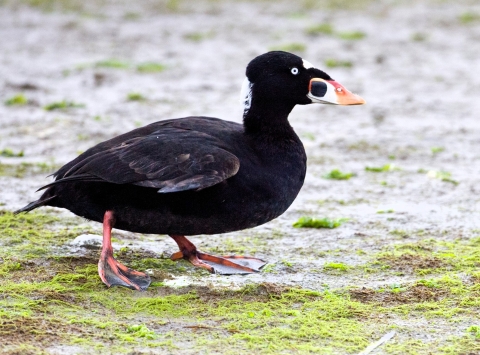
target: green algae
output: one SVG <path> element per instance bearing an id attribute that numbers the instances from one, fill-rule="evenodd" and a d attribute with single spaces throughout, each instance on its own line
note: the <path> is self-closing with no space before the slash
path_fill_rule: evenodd
<path id="1" fill-rule="evenodd" d="M 338 218 L 334 219 L 326 218 L 318 219 L 304 216 L 298 219 L 293 225 L 293 227 L 298 228 L 325 228 L 332 229 L 338 227 L 348 220 L 347 218 Z"/>
<path id="2" fill-rule="evenodd" d="M 31 163 L 23 162 L 19 164 L 12 164 L 0 163 L 0 176 L 6 176 L 18 178 L 22 178 L 26 176 L 30 176 L 34 175 L 43 174 L 53 173 L 59 166 L 55 164 L 47 163 Z"/>
<path id="3" fill-rule="evenodd" d="M 272 284 L 251 284 L 237 290 L 192 286 L 180 288 L 169 288 L 161 280 L 166 276 L 185 274 L 190 266 L 124 247 L 115 254 L 119 260 L 139 270 L 153 270 L 153 284 L 147 291 L 141 293 L 122 288 L 107 289 L 97 275 L 97 253 L 78 256 L 67 256 L 57 253 L 65 244 L 87 228 L 78 225 L 78 218 L 59 219 L 53 212 L 15 215 L 3 210 L 0 214 L 0 241 L 3 251 L 0 262 L 0 286 L 2 290 L 0 301 L 0 335 L 7 351 L 28 351 L 37 355 L 53 344 L 69 347 L 76 353 L 128 353 L 140 349 L 157 352 L 180 353 L 240 353 L 285 354 L 289 353 L 350 354 L 358 353 L 393 327 L 397 327 L 397 332 L 408 334 L 409 328 L 395 326 L 391 319 L 412 317 L 437 322 L 466 322 L 461 334 L 454 334 L 444 339 L 434 337 L 426 347 L 419 339 L 400 336 L 384 345 L 384 352 L 395 354 L 425 354 L 432 351 L 439 354 L 455 354 L 454 349 L 475 352 L 478 348 L 478 311 L 480 304 L 479 238 L 459 239 L 449 242 L 426 238 L 420 242 L 397 244 L 373 256 L 361 252 L 362 257 L 371 258 L 381 273 L 398 272 L 404 263 L 411 263 L 402 273 L 420 276 L 416 281 L 386 285 L 375 289 L 364 289 L 315 291 Z M 331 277 L 345 277 L 351 275 L 371 276 L 360 266 L 350 266 L 343 262 L 325 263 L 323 272 Z M 418 265 L 411 260 L 435 263 L 429 266 L 432 272 L 426 276 L 417 274 Z M 232 252 L 229 248 L 239 248 L 232 241 L 211 248 Z M 259 243 L 266 236 L 260 234 L 244 237 Z M 292 261 L 282 260 L 284 266 L 294 265 Z M 345 255 L 339 250 L 335 255 Z M 271 236 L 275 240 L 283 236 Z"/>
<path id="4" fill-rule="evenodd" d="M 349 270 L 350 268 L 349 266 L 343 263 L 338 263 L 330 262 L 323 265 L 324 270 L 329 271 L 336 271 L 345 272 Z"/>
<path id="5" fill-rule="evenodd" d="M 268 244 L 267 239 L 272 239 L 275 237 L 271 235 L 257 234 L 251 235 L 244 235 L 232 237 L 222 238 L 222 242 L 221 245 L 216 245 L 211 247 L 207 247 L 206 251 L 213 253 L 220 254 L 243 254 L 254 255 L 258 253 L 266 251 L 268 248 Z"/>
<path id="6" fill-rule="evenodd" d="M 22 157 L 24 156 L 24 152 L 22 149 L 21 151 L 17 153 L 12 150 L 13 149 L 6 148 L 0 151 L 0 156 L 5 157 Z"/>
<path id="7" fill-rule="evenodd" d="M 191 351 L 196 352 L 202 349 L 216 349 L 220 351 L 228 346 L 227 354 L 242 350 L 266 353 L 287 353 L 292 351 L 330 353 L 335 351 L 356 352 L 366 346 L 375 332 L 362 318 L 371 316 L 371 306 L 355 301 L 350 301 L 349 297 L 328 292 L 318 292 L 299 289 L 280 288 L 270 285 L 252 285 L 236 291 L 199 288 L 171 289 L 156 281 L 147 292 L 141 293 L 121 288 L 107 289 L 101 282 L 97 273 L 96 256 L 70 256 L 54 255 L 56 250 L 81 232 L 73 221 L 60 224 L 57 215 L 37 213 L 14 215 L 3 210 L 0 214 L 0 229 L 2 249 L 0 286 L 2 290 L 0 301 L 0 328 L 5 347 L 14 351 L 30 345 L 32 353 L 38 353 L 52 343 L 91 349 L 101 354 L 106 348 L 115 353 L 126 353 L 138 346 L 156 349 L 175 349 L 188 336 Z M 177 263 L 168 260 L 143 257 L 133 266 L 140 269 L 153 268 L 170 272 Z M 125 249 L 117 254 L 119 259 L 133 259 L 139 255 Z M 206 336 L 198 330 L 214 328 L 216 336 Z M 340 328 L 348 330 L 348 335 L 336 330 Z"/>
<path id="8" fill-rule="evenodd" d="M 141 63 L 136 66 L 136 70 L 141 73 L 158 73 L 163 71 L 167 68 L 164 64 L 153 62 L 144 62 L 146 63 Z"/>
<path id="9" fill-rule="evenodd" d="M 428 278 L 420 278 L 413 282 L 393 285 L 376 289 L 353 289 L 349 291 L 353 298 L 363 302 L 376 304 L 384 308 L 385 313 L 395 314 L 412 317 L 423 317 L 427 319 L 445 319 L 449 321 L 456 322 L 467 319 L 477 319 L 479 315 L 479 307 L 480 285 L 479 281 L 480 271 L 479 251 L 480 237 L 469 239 L 458 239 L 452 242 L 429 239 L 414 243 L 408 243 L 397 245 L 385 252 L 378 253 L 370 267 L 377 267 L 379 272 L 401 271 L 400 275 L 409 274 L 417 275 L 421 277 L 428 275 Z M 438 349 L 442 348 L 438 343 Z"/>
<path id="10" fill-rule="evenodd" d="M 49 281 L 16 284 L 2 281 L 2 288 L 8 301 L 0 300 L 0 306 L 3 310 L 2 329 L 7 345 L 15 344 L 15 332 L 9 330 L 9 324 L 33 324 L 24 328 L 23 340 L 42 343 L 42 339 L 47 336 L 49 327 L 60 329 L 55 341 L 67 344 L 76 344 L 101 349 L 105 342 L 113 342 L 111 349 L 125 353 L 133 344 L 156 348 L 174 347 L 185 335 L 193 342 L 192 349 L 223 349 L 228 345 L 227 353 L 234 353 L 240 349 L 256 352 L 269 353 L 288 352 L 300 348 L 302 352 L 317 351 L 325 353 L 324 349 L 338 349 L 349 352 L 357 351 L 366 346 L 373 331 L 362 322 L 361 317 L 370 315 L 371 307 L 344 297 L 327 292 L 322 293 L 296 289 L 291 289 L 265 296 L 260 293 L 258 287 L 251 287 L 233 292 L 205 293 L 202 289 L 180 294 L 165 294 L 174 290 L 153 288 L 142 294 L 123 289 L 106 290 L 100 283 L 92 268 L 76 268 L 74 276 L 65 273 L 62 278 Z M 215 323 L 216 337 L 207 337 L 185 329 L 200 327 L 211 322 Z M 346 329 L 347 333 L 337 331 L 338 328 Z M 39 327 L 40 319 L 46 321 Z"/>
<path id="11" fill-rule="evenodd" d="M 368 167 L 370 166 L 365 167 L 365 171 L 372 172 L 387 172 L 391 171 L 400 170 L 395 164 L 386 164 L 380 167 Z"/>
<path id="12" fill-rule="evenodd" d="M 17 94 L 8 99 L 4 101 L 4 104 L 7 106 L 22 106 L 27 104 L 29 102 L 24 94 Z"/>
<path id="13" fill-rule="evenodd" d="M 375 213 L 380 214 L 388 214 L 396 212 L 392 209 L 387 209 L 389 210 L 379 210 Z"/>
<path id="14" fill-rule="evenodd" d="M 470 239 L 456 239 L 452 241 L 447 241 L 432 239 L 425 239 L 419 242 L 398 244 L 386 251 L 377 254 L 376 259 L 391 266 L 412 266 L 416 269 L 432 268 L 438 273 L 451 271 L 473 273 L 477 271 L 480 266 L 480 237 L 475 237 Z M 408 233 L 402 230 L 400 234 Z"/>
<path id="15" fill-rule="evenodd" d="M 431 149 L 431 153 L 434 155 L 438 154 L 446 150 L 445 149 L 444 147 L 432 147 Z"/>
<path id="16" fill-rule="evenodd" d="M 72 101 L 61 100 L 63 101 L 53 102 L 44 106 L 44 109 L 47 111 L 61 110 L 65 110 L 73 108 L 84 108 L 85 106 L 84 104 L 76 103 Z"/>
<path id="17" fill-rule="evenodd" d="M 366 35 L 364 32 L 360 31 L 347 31 L 345 32 L 338 32 L 337 35 L 341 39 L 353 41 L 354 40 L 360 40 L 366 37 Z"/>
<path id="18" fill-rule="evenodd" d="M 350 68 L 354 65 L 353 64 L 351 61 L 339 60 L 332 58 L 327 58 L 324 62 L 325 66 L 329 68 L 334 68 L 341 67 Z"/>
<path id="19" fill-rule="evenodd" d="M 0 211 L 0 236 L 1 234 L 0 244 L 4 249 L 2 256 L 8 258 L 19 257 L 23 256 L 29 258 L 49 255 L 51 246 L 59 246 L 76 236 L 76 228 L 61 227 L 57 230 L 53 230 L 55 223 L 59 220 L 56 216 L 36 213 L 14 215 L 10 212 L 4 211 Z"/>
<path id="20" fill-rule="evenodd" d="M 100 68 L 123 69 L 128 69 L 131 65 L 127 62 L 116 59 L 106 59 L 108 60 L 99 61 L 95 63 L 95 67 Z"/>
<path id="21" fill-rule="evenodd" d="M 145 101 L 146 99 L 146 97 L 139 93 L 132 92 L 127 95 L 127 100 L 130 101 Z"/>
<path id="22" fill-rule="evenodd" d="M 322 176 L 322 177 L 326 179 L 339 180 L 348 180 L 356 174 L 352 173 L 346 173 L 342 172 L 338 169 L 333 169 L 335 170 L 332 170 L 326 174 Z"/>
<path id="23" fill-rule="evenodd" d="M 438 179 L 445 182 L 448 182 L 456 186 L 457 184 L 458 186 L 459 182 L 451 178 L 451 173 L 443 171 L 441 171 L 431 170 L 427 172 L 427 176 L 433 179 Z"/>
<path id="24" fill-rule="evenodd" d="M 332 25 L 329 23 L 320 23 L 322 24 L 315 25 L 307 28 L 305 32 L 309 35 L 316 36 L 321 34 L 330 35 L 334 33 L 334 29 Z"/>
<path id="25" fill-rule="evenodd" d="M 480 21 L 480 14 L 473 12 L 468 11 L 470 12 L 465 12 L 458 16 L 458 19 L 460 23 L 465 24 L 471 24 Z"/>
<path id="26" fill-rule="evenodd" d="M 207 39 L 211 38 L 215 35 L 214 34 L 213 32 L 208 32 L 204 33 L 200 32 L 192 32 L 184 35 L 183 38 L 193 42 L 200 42 Z"/>
<path id="27" fill-rule="evenodd" d="M 291 43 L 287 43 L 280 45 L 270 47 L 269 50 L 275 51 L 273 50 L 275 50 L 291 52 L 296 53 L 302 53 L 306 51 L 307 47 L 305 44 L 297 42 L 293 42 Z"/>

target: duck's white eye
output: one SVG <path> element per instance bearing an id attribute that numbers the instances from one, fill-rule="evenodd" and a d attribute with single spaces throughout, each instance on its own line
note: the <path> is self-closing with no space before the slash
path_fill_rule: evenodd
<path id="1" fill-rule="evenodd" d="M 294 75 L 297 75 L 299 72 L 298 68 L 294 67 L 291 69 L 291 73 Z"/>

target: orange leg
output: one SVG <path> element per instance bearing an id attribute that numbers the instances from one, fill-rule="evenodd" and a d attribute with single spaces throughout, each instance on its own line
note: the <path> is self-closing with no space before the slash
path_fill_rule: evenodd
<path id="1" fill-rule="evenodd" d="M 260 259 L 250 257 L 238 256 L 226 256 L 220 257 L 201 252 L 183 235 L 170 235 L 175 241 L 179 247 L 180 251 L 175 253 L 171 256 L 171 260 L 177 260 L 183 258 L 191 262 L 194 266 L 204 268 L 213 273 L 228 275 L 235 274 L 248 274 L 258 272 L 267 263 Z"/>
<path id="2" fill-rule="evenodd" d="M 141 291 L 145 291 L 151 283 L 150 278 L 147 274 L 129 268 L 118 262 L 113 256 L 113 249 L 111 243 L 111 231 L 115 223 L 115 219 L 113 211 L 107 211 L 105 213 L 103 223 L 103 241 L 102 250 L 98 265 L 98 269 L 99 275 L 102 280 L 108 287 L 115 286 L 122 286 Z"/>

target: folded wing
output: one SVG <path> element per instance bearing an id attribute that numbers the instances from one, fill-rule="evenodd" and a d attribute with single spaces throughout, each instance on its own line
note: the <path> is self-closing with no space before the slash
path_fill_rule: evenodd
<path id="1" fill-rule="evenodd" d="M 236 156 L 226 150 L 221 140 L 205 133 L 192 130 L 173 127 L 164 127 L 147 135 L 138 137 L 133 137 L 101 150 L 96 149 L 82 159 L 77 158 L 74 164 L 66 171 L 65 167 L 61 168 L 55 175 L 57 181 L 43 187 L 44 188 L 57 184 L 78 181 L 95 181 L 119 184 L 132 184 L 146 187 L 157 188 L 158 192 L 165 193 L 189 190 L 200 190 L 215 185 L 236 174 L 240 166 L 240 162 Z"/>

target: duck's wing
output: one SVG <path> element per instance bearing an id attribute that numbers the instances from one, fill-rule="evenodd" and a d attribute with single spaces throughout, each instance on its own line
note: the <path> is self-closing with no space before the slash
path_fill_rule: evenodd
<path id="1" fill-rule="evenodd" d="M 115 145 L 96 152 L 79 160 L 74 164 L 69 164 L 67 172 L 63 167 L 56 175 L 57 179 L 52 184 L 46 185 L 42 189 L 56 184 L 77 181 L 95 181 L 119 184 L 131 184 L 159 189 L 161 193 L 191 190 L 200 190 L 215 185 L 236 174 L 240 166 L 239 159 L 231 153 L 222 141 L 206 133 L 194 130 L 171 127 L 163 127 L 158 130 L 144 136 L 130 138 Z"/>

